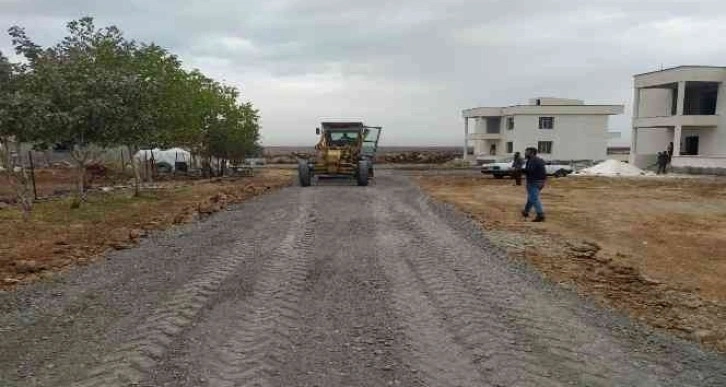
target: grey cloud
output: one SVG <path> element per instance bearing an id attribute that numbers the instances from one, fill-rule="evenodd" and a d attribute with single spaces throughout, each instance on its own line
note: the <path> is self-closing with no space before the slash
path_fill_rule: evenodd
<path id="1" fill-rule="evenodd" d="M 461 129 L 460 109 L 478 105 L 500 105 L 524 102 L 533 95 L 555 95 L 583 99 L 592 103 L 626 103 L 626 113 L 611 120 L 612 128 L 628 130 L 632 74 L 680 64 L 724 65 L 720 49 L 726 43 L 726 3 L 716 0 L 688 1 L 656 0 L 544 0 L 436 1 L 271 0 L 262 2 L 225 0 L 92 2 L 88 0 L 52 1 L 6 1 L 0 4 L 0 21 L 6 28 L 16 23 L 26 26 L 30 35 L 47 44 L 60 37 L 68 20 L 88 14 L 96 18 L 99 25 L 116 24 L 131 37 L 156 42 L 179 54 L 187 66 L 198 67 L 216 77 L 236 84 L 263 111 L 264 137 L 270 143 L 293 143 L 310 140 L 307 132 L 290 129 L 296 122 L 311 126 L 318 115 L 364 115 L 388 127 L 388 140 L 400 142 L 443 142 L 459 145 Z M 0 49 L 8 52 L 9 40 L 0 40 Z"/>

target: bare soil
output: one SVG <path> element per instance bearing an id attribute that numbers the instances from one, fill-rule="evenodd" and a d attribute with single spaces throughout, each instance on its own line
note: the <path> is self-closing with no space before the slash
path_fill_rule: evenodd
<path id="1" fill-rule="evenodd" d="M 435 198 L 454 205 L 478 221 L 495 244 L 508 250 L 511 256 L 526 259 L 553 280 L 576 289 L 582 294 L 594 296 L 600 303 L 625 311 L 633 317 L 686 338 L 700 342 L 709 348 L 726 351 L 726 269 L 726 178 L 639 178 L 571 177 L 551 180 L 541 194 L 548 220 L 544 223 L 525 222 L 520 213 L 526 199 L 524 186 L 515 186 L 512 180 L 483 177 L 438 175 L 417 177 L 418 183 Z"/>
<path id="2" fill-rule="evenodd" d="M 162 387 L 265 386 L 376 386 L 726 386 L 726 356 L 702 350 L 699 346 L 633 322 L 542 279 L 530 266 L 509 258 L 504 251 L 489 243 L 479 225 L 422 193 L 400 170 L 383 170 L 367 188 L 347 182 L 332 182 L 304 188 L 295 186 L 252 198 L 201 220 L 150 235 L 135 248 L 109 252 L 103 260 L 0 294 L 0 386 L 157 386 Z"/>
<path id="3" fill-rule="evenodd" d="M 34 170 L 35 192 L 40 199 L 60 197 L 67 196 L 75 191 L 77 186 L 76 170 L 69 166 L 62 165 L 57 167 L 39 168 Z M 125 173 L 99 165 L 93 165 L 88 168 L 87 177 L 87 188 L 96 188 L 102 186 L 111 186 L 121 184 L 130 184 L 132 179 L 131 170 Z M 15 192 L 12 186 L 3 180 L 0 186 L 0 202 L 6 202 L 11 203 L 15 201 Z M 28 173 L 30 177 L 30 171 Z"/>
<path id="4" fill-rule="evenodd" d="M 142 191 L 141 197 L 133 197 L 131 189 L 115 190 L 108 192 L 92 192 L 80 208 L 72 209 L 72 198 L 36 202 L 30 221 L 24 222 L 20 210 L 12 206 L 0 210 L 0 290 L 50 275 L 55 271 L 79 264 L 86 264 L 110 249 L 118 250 L 133 247 L 152 230 L 160 230 L 175 224 L 185 223 L 221 210 L 227 206 L 290 184 L 292 171 L 269 169 L 263 170 L 253 177 L 158 182 Z M 68 176 L 59 169 L 39 172 L 44 187 L 63 186 L 69 183 Z"/>

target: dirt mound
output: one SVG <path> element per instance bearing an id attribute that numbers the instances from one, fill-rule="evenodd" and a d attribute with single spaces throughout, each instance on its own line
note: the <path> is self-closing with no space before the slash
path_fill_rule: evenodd
<path id="1" fill-rule="evenodd" d="M 618 309 L 631 310 L 638 319 L 644 320 L 656 327 L 671 330 L 679 336 L 697 341 L 709 347 L 726 352 L 726 328 L 719 317 L 726 315 L 726 305 L 716 302 L 706 300 L 697 294 L 696 290 L 673 286 L 648 277 L 643 272 L 632 266 L 623 262 L 618 258 L 627 258 L 620 252 L 615 258 L 608 255 L 597 243 L 584 241 L 579 243 L 566 242 L 562 249 L 569 259 L 573 270 L 561 270 L 560 274 L 575 282 L 580 289 L 589 289 L 588 292 L 600 294 L 605 303 Z M 536 257 L 528 256 L 549 266 L 562 265 L 562 259 L 540 256 Z"/>
<path id="2" fill-rule="evenodd" d="M 408 152 L 400 152 L 378 153 L 375 158 L 375 163 L 402 164 L 443 164 L 454 160 L 460 157 L 460 153 L 451 151 L 410 151 Z M 279 155 L 269 156 L 265 159 L 268 164 L 297 164 L 299 158 L 314 158 L 316 154 L 305 152 L 295 152 L 285 155 Z"/>
<path id="3" fill-rule="evenodd" d="M 382 163 L 405 164 L 443 164 L 451 161 L 461 156 L 456 152 L 422 151 L 424 152 L 413 151 L 411 152 L 402 152 L 381 154 L 376 159 L 377 162 Z"/>

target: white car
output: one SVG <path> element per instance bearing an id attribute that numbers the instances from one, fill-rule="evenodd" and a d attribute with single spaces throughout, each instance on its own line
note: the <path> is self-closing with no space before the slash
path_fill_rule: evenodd
<path id="1" fill-rule="evenodd" d="M 512 164 L 514 158 L 507 158 L 498 162 L 482 164 L 481 169 L 481 174 L 490 174 L 496 178 L 502 178 L 505 176 L 511 176 L 513 171 Z M 564 177 L 574 172 L 572 166 L 564 164 L 555 164 L 545 160 L 546 165 L 545 166 L 547 175 L 558 177 Z"/>

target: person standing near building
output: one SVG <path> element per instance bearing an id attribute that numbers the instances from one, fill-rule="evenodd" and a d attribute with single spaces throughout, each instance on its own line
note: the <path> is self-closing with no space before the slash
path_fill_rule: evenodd
<path id="1" fill-rule="evenodd" d="M 515 152 L 512 165 L 513 173 L 513 177 L 517 186 L 521 185 L 522 176 L 522 172 L 524 161 L 519 152 Z"/>
<path id="2" fill-rule="evenodd" d="M 667 173 L 666 171 L 666 167 L 668 163 L 668 157 L 667 152 L 658 152 L 657 155 L 657 163 L 658 169 L 657 174 L 663 174 Z"/>
<path id="3" fill-rule="evenodd" d="M 545 164 L 544 160 L 537 156 L 537 148 L 530 147 L 525 150 L 526 165 L 523 172 L 526 176 L 526 181 L 527 201 L 522 214 L 526 219 L 533 206 L 536 212 L 536 217 L 533 222 L 543 222 L 545 218 L 544 210 L 540 200 L 540 193 L 545 185 L 547 177 Z"/>

